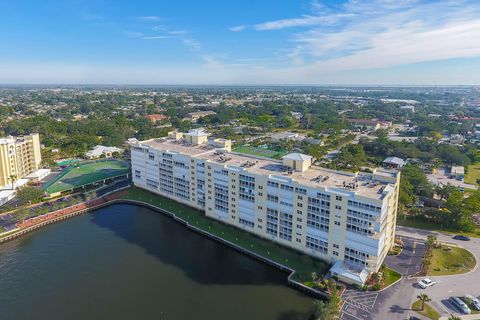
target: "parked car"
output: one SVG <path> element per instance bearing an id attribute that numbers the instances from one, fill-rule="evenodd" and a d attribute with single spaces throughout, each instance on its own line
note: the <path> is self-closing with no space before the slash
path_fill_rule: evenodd
<path id="1" fill-rule="evenodd" d="M 478 299 L 473 296 L 469 294 L 465 294 L 464 298 L 471 301 L 472 304 L 476 310 L 480 310 L 480 303 L 479 299 Z"/>
<path id="2" fill-rule="evenodd" d="M 424 279 L 418 282 L 418 284 L 421 288 L 426 289 L 428 287 L 433 286 L 436 282 L 437 281 L 427 278 Z"/>
<path id="3" fill-rule="evenodd" d="M 470 238 L 468 236 L 460 235 L 456 235 L 452 238 L 456 240 L 466 241 L 470 241 Z"/>
<path id="4" fill-rule="evenodd" d="M 410 320 L 422 320 L 419 318 L 414 316 L 410 316 L 409 319 Z"/>
<path id="5" fill-rule="evenodd" d="M 470 314 L 471 312 L 470 308 L 468 308 L 467 304 L 459 298 L 454 296 L 451 296 L 449 300 L 453 305 L 463 313 L 466 314 Z"/>

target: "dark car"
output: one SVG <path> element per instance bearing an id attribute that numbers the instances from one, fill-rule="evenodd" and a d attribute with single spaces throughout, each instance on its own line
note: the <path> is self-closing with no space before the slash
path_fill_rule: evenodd
<path id="1" fill-rule="evenodd" d="M 410 320 L 422 320 L 419 318 L 414 316 L 410 316 L 409 319 Z"/>
<path id="2" fill-rule="evenodd" d="M 470 241 L 470 238 L 468 236 L 460 235 L 456 235 L 452 238 L 456 240 L 466 241 Z"/>

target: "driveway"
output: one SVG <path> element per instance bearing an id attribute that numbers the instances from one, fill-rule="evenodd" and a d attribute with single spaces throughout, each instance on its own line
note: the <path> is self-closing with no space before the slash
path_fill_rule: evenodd
<path id="1" fill-rule="evenodd" d="M 480 268 L 478 268 L 478 264 L 480 257 L 480 238 L 473 238 L 469 241 L 461 241 L 452 239 L 452 235 L 444 233 L 431 232 L 423 230 L 412 228 L 397 226 L 397 236 L 406 236 L 419 239 L 426 239 L 426 235 L 430 233 L 436 234 L 439 241 L 455 244 L 468 250 L 474 255 L 477 261 L 477 265 L 473 271 L 465 274 L 433 277 L 431 278 L 437 281 L 435 285 L 426 289 L 422 289 L 412 285 L 414 289 L 413 295 L 416 296 L 421 293 L 425 293 L 432 298 L 432 302 L 437 308 L 441 312 L 445 314 L 457 312 L 447 301 L 450 296 L 462 296 L 468 293 L 476 296 L 480 296 Z"/>
<path id="2" fill-rule="evenodd" d="M 419 272 L 423 258 L 426 248 L 425 244 L 423 240 L 402 236 L 397 236 L 403 241 L 404 247 L 400 255 L 396 256 L 387 256 L 385 260 L 385 264 L 391 268 L 399 272 L 403 275 L 413 275 Z"/>
<path id="3" fill-rule="evenodd" d="M 415 293 L 414 280 L 407 279 L 406 276 L 415 274 L 420 271 L 421 262 L 424 256 L 425 248 L 424 240 L 413 237 L 401 236 L 404 246 L 401 254 L 397 256 L 387 256 L 385 263 L 391 268 L 401 273 L 403 277 L 400 282 L 378 293 L 364 292 L 354 289 L 350 289 L 346 290 L 342 297 L 345 301 L 342 311 L 342 319 L 346 320 L 363 319 L 375 319 L 382 320 L 386 319 L 393 320 L 403 320 L 414 314 L 410 309 Z"/>

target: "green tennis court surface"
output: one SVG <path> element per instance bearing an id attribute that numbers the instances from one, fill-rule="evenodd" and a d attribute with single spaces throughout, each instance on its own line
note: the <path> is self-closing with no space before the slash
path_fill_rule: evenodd
<path id="1" fill-rule="evenodd" d="M 276 151 L 268 149 L 259 148 L 251 146 L 240 146 L 233 149 L 234 152 L 237 152 L 255 156 L 259 156 L 264 157 L 278 159 L 288 153 L 284 150 L 280 151 Z"/>
<path id="2" fill-rule="evenodd" d="M 45 191 L 50 194 L 65 191 L 76 188 L 98 181 L 119 176 L 124 175 L 130 172 L 129 164 L 127 161 L 114 159 L 107 160 L 103 160 L 73 165 L 51 180 L 44 185 Z"/>

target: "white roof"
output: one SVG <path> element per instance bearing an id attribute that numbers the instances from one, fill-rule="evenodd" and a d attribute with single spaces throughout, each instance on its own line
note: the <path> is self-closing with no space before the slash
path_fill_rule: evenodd
<path id="1" fill-rule="evenodd" d="M 121 152 L 124 150 L 116 147 L 110 147 L 99 145 L 97 145 L 91 150 L 86 153 L 87 156 L 99 156 L 103 154 L 103 153 L 112 152 L 110 153 L 117 152 Z"/>
<path id="2" fill-rule="evenodd" d="M 188 131 L 189 132 L 185 134 L 187 135 L 192 136 L 204 136 L 209 135 L 203 130 L 205 129 L 192 129 Z"/>
<path id="3" fill-rule="evenodd" d="M 390 164 L 401 165 L 405 165 L 405 161 L 403 159 L 396 157 L 387 157 L 383 162 L 383 163 Z"/>
<path id="4" fill-rule="evenodd" d="M 16 189 L 26 184 L 31 180 L 27 179 L 22 178 L 22 179 L 15 180 L 13 185 L 14 189 Z M 10 183 L 0 188 L 0 190 L 11 190 L 12 188 L 12 184 Z"/>
<path id="5" fill-rule="evenodd" d="M 308 161 L 312 159 L 313 157 L 311 156 L 299 153 L 291 153 L 282 157 L 282 159 L 292 160 L 301 161 Z"/>
<path id="6" fill-rule="evenodd" d="M 345 263 L 344 262 L 339 260 L 340 261 L 336 261 L 330 270 L 330 272 L 337 274 L 342 277 L 344 277 L 352 280 L 356 282 L 356 283 L 360 283 L 364 284 L 368 277 L 369 273 L 367 269 L 354 267 Z"/>
<path id="7" fill-rule="evenodd" d="M 451 173 L 454 174 L 464 174 L 465 172 L 464 167 L 462 166 L 452 166 L 451 169 Z"/>
<path id="8" fill-rule="evenodd" d="M 35 171 L 24 177 L 27 179 L 33 179 L 41 177 L 47 175 L 51 172 L 51 169 L 39 169 Z"/>

